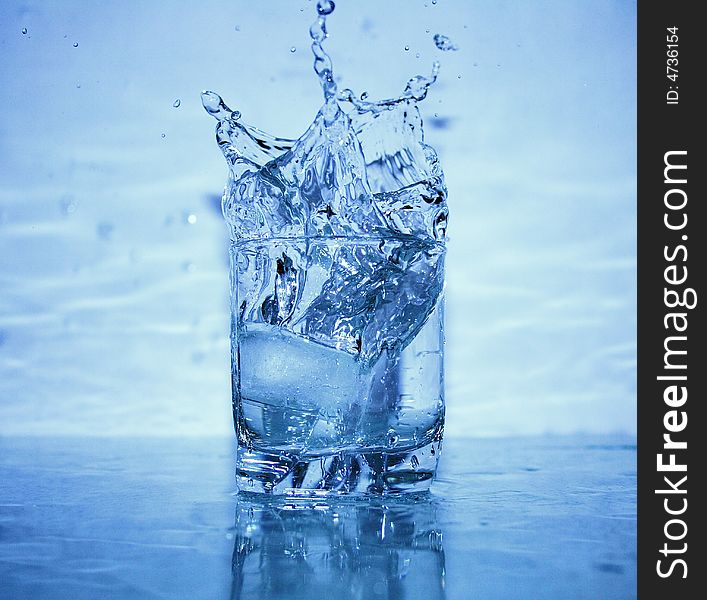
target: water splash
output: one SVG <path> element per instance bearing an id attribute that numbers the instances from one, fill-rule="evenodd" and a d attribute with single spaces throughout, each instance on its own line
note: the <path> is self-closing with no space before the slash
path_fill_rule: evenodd
<path id="1" fill-rule="evenodd" d="M 231 173 L 235 179 L 245 171 L 251 168 L 258 168 L 293 147 L 295 141 L 269 135 L 253 127 L 238 122 L 241 116 L 239 111 L 230 109 L 219 95 L 210 91 L 204 91 L 201 95 L 202 104 L 206 111 L 218 121 L 216 132 L 216 139 L 231 168 Z"/>
<path id="2" fill-rule="evenodd" d="M 425 99 L 430 86 L 436 82 L 441 64 L 436 60 L 432 65 L 432 70 L 429 77 L 417 75 L 409 79 L 403 93 L 398 97 L 370 102 L 364 102 L 368 97 L 368 93 L 364 92 L 358 100 L 356 95 L 351 89 L 347 88 L 341 91 L 338 96 L 339 101 L 345 102 L 349 102 L 354 105 L 359 112 L 381 112 L 389 109 L 398 104 L 411 100 L 418 102 Z"/>
<path id="3" fill-rule="evenodd" d="M 447 220 L 446 195 L 442 172 L 435 151 L 424 143 L 423 123 L 416 103 L 425 99 L 429 88 L 436 81 L 440 65 L 434 61 L 430 76 L 417 75 L 409 79 L 402 95 L 372 102 L 365 91 L 359 97 L 350 88 L 338 92 L 331 59 L 322 46 L 327 37 L 327 19 L 334 11 L 334 2 L 321 0 L 317 3 L 317 18 L 310 28 L 311 46 L 314 57 L 313 67 L 324 93 L 325 102 L 310 128 L 297 140 L 276 137 L 240 122 L 241 112 L 229 108 L 218 94 L 206 90 L 202 95 L 202 105 L 218 122 L 216 132 L 217 142 L 230 165 L 230 176 L 223 202 L 223 209 L 234 239 L 306 235 L 358 235 L 389 231 L 444 240 Z"/>
<path id="4" fill-rule="evenodd" d="M 328 36 L 326 25 L 326 18 L 334 11 L 335 5 L 333 1 L 329 0 L 319 0 L 317 4 L 317 10 L 318 16 L 315 22 L 311 26 L 309 31 L 312 42 L 311 47 L 314 57 L 314 69 L 319 78 L 324 94 L 326 101 L 332 98 L 336 95 L 337 87 L 333 77 L 333 69 L 332 62 L 328 54 L 324 50 L 322 45 Z"/>

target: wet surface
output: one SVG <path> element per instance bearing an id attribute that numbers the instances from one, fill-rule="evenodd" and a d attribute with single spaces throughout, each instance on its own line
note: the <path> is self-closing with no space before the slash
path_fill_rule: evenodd
<path id="1" fill-rule="evenodd" d="M 160 439 L 0 438 L 0 599 L 145 599 L 158 598 L 223 599 L 330 598 L 392 599 L 635 598 L 636 558 L 635 440 L 627 437 L 574 436 L 488 440 L 446 439 L 438 478 L 431 494 L 408 500 L 320 503 L 306 508 L 233 495 L 233 441 L 223 438 Z"/>

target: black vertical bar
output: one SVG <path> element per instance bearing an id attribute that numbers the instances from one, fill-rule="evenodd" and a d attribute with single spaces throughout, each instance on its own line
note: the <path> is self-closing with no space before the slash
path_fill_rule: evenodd
<path id="1" fill-rule="evenodd" d="M 704 409 L 705 397 L 704 374 L 707 369 L 703 304 L 707 303 L 707 288 L 703 285 L 705 268 L 698 258 L 705 256 L 703 205 L 706 201 L 704 182 L 707 165 L 703 148 L 704 117 L 698 113 L 704 106 L 703 26 L 697 13 L 701 4 L 684 1 L 645 2 L 638 5 L 638 598 L 702 598 L 706 592 L 700 589 L 707 553 L 702 514 L 707 508 L 700 488 L 704 488 L 703 463 L 705 452 Z M 680 470 L 659 470 L 659 460 L 669 468 L 671 459 Z M 666 352 L 666 342 L 668 350 L 688 352 L 684 354 Z M 687 449 L 675 446 L 687 441 Z M 689 309 L 696 297 L 697 305 Z"/>

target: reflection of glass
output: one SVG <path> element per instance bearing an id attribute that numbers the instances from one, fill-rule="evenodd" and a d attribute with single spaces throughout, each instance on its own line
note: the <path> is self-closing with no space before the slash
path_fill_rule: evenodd
<path id="1" fill-rule="evenodd" d="M 231 599 L 344 600 L 354 599 L 369 600 L 413 600 L 417 599 L 436 600 L 445 598 L 445 573 L 442 534 L 437 528 L 435 503 L 429 499 L 412 503 L 379 504 L 335 503 L 302 506 L 246 500 L 241 496 L 236 507 L 235 536 L 232 567 L 233 579 Z"/>

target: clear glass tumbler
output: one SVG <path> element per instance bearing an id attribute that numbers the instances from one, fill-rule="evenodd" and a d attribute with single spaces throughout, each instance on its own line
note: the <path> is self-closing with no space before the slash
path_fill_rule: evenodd
<path id="1" fill-rule="evenodd" d="M 231 324 L 233 412 L 238 443 L 237 478 L 240 491 L 307 497 L 332 494 L 381 494 L 428 490 L 437 467 L 444 424 L 443 319 L 444 245 L 410 236 L 394 235 L 382 237 L 274 238 L 234 242 L 231 247 Z"/>

